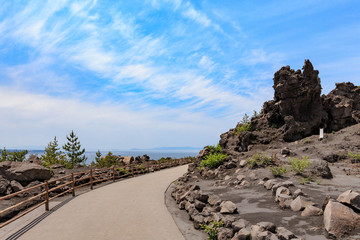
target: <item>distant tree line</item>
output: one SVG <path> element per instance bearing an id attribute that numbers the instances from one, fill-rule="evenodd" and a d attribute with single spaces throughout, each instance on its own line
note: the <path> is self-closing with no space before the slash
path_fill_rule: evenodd
<path id="1" fill-rule="evenodd" d="M 66 136 L 67 140 L 66 144 L 61 147 L 64 151 L 61 151 L 56 136 L 55 136 L 53 141 L 49 142 L 42 155 L 40 157 L 41 162 L 47 167 L 50 168 L 52 165 L 57 164 L 63 165 L 68 168 L 72 168 L 77 165 L 85 165 L 87 158 L 85 155 L 85 148 L 81 148 L 80 142 L 78 138 L 72 130 L 69 135 L 70 136 Z M 0 150 L 1 155 L 0 157 L 0 161 L 10 161 L 23 162 L 25 159 L 28 152 L 27 150 L 14 151 L 10 151 L 5 149 Z"/>

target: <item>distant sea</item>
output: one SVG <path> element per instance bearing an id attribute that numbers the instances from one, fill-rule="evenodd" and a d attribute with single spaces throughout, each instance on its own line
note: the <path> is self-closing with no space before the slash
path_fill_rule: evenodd
<path id="1" fill-rule="evenodd" d="M 174 158 L 191 157 L 196 157 L 199 153 L 200 150 L 196 150 L 190 149 L 192 150 L 175 150 L 177 151 L 171 150 L 142 150 L 120 151 L 111 151 L 113 155 L 128 156 L 134 156 L 132 157 L 140 156 L 140 157 L 146 154 L 153 160 L 157 160 L 163 157 L 165 158 L 168 157 Z M 89 164 L 93 161 L 95 161 L 96 153 L 98 151 L 86 151 L 85 154 L 86 155 L 88 159 L 87 159 L 86 163 Z M 40 157 L 40 155 L 44 154 L 44 150 L 29 150 L 27 157 L 31 154 L 32 154 L 36 155 Z M 104 156 L 109 152 L 109 151 L 101 151 L 103 157 Z"/>

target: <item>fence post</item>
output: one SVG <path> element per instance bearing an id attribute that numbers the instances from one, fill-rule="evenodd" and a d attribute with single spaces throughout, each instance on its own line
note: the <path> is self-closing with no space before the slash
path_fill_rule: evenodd
<path id="1" fill-rule="evenodd" d="M 72 196 L 75 196 L 75 186 L 74 175 L 72 172 L 71 176 L 72 186 Z"/>
<path id="2" fill-rule="evenodd" d="M 134 175 L 134 164 L 133 163 L 129 163 L 131 164 L 131 171 L 133 177 Z"/>
<path id="3" fill-rule="evenodd" d="M 93 188 L 93 171 L 91 167 L 90 169 L 90 187 L 91 191 Z"/>
<path id="4" fill-rule="evenodd" d="M 112 167 L 113 173 L 113 182 L 115 182 L 115 166 Z"/>
<path id="5" fill-rule="evenodd" d="M 48 181 L 45 181 L 45 210 L 48 211 L 49 211 L 49 192 Z"/>

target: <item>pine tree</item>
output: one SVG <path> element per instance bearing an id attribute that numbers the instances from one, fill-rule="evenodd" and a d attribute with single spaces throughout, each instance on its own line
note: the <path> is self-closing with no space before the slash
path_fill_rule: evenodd
<path id="1" fill-rule="evenodd" d="M 81 147 L 80 141 L 78 141 L 78 137 L 75 135 L 73 131 L 72 130 L 69 136 L 67 136 L 67 138 L 68 142 L 63 146 L 63 149 L 67 152 L 66 154 L 68 157 L 69 164 L 73 167 L 76 165 L 79 165 L 86 162 L 87 158 L 84 153 L 85 153 L 85 148 L 84 148 L 81 150 L 80 151 Z"/>
<path id="2" fill-rule="evenodd" d="M 41 155 L 40 159 L 46 166 L 50 167 L 50 165 L 57 164 L 66 164 L 66 157 L 60 150 L 56 136 L 55 136 L 53 141 L 49 142 L 46 148 L 45 149 L 45 154 Z"/>

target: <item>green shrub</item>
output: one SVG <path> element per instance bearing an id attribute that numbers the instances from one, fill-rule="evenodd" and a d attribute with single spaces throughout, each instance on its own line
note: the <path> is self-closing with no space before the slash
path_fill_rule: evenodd
<path id="1" fill-rule="evenodd" d="M 270 167 L 270 169 L 275 177 L 282 177 L 282 175 L 288 172 L 288 168 L 287 170 L 286 166 L 278 166 L 274 167 Z"/>
<path id="2" fill-rule="evenodd" d="M 201 167 L 204 167 L 215 168 L 222 164 L 225 158 L 227 158 L 227 154 L 224 154 L 216 152 L 217 153 L 212 153 L 206 156 L 200 163 Z"/>
<path id="3" fill-rule="evenodd" d="M 262 154 L 256 153 L 251 158 L 247 159 L 247 163 L 250 168 L 265 167 L 269 165 L 271 165 L 272 161 L 271 158 L 266 156 Z"/>
<path id="4" fill-rule="evenodd" d="M 222 149 L 220 145 L 218 144 L 216 145 L 211 145 L 213 146 L 209 145 L 208 147 L 208 151 L 209 149 L 210 153 L 220 153 Z"/>
<path id="5" fill-rule="evenodd" d="M 302 174 L 306 168 L 310 166 L 311 165 L 310 161 L 307 156 L 304 156 L 303 159 L 299 159 L 295 158 L 296 159 L 289 158 L 290 160 L 291 167 L 293 171 L 295 171 L 296 174 Z"/>
<path id="6" fill-rule="evenodd" d="M 216 240 L 217 238 L 217 236 L 218 228 L 222 227 L 224 224 L 224 222 L 222 221 L 216 222 L 218 221 L 212 221 L 208 224 L 200 224 L 202 230 L 203 228 L 204 232 L 208 234 L 208 239 L 212 240 Z"/>
<path id="7" fill-rule="evenodd" d="M 299 181 L 300 179 L 299 183 L 303 185 L 310 183 L 312 180 L 310 177 L 305 177 L 307 178 L 300 178 Z"/>
<path id="8" fill-rule="evenodd" d="M 126 175 L 130 174 L 130 171 L 124 168 L 119 168 L 116 170 L 118 170 L 120 175 Z"/>
<path id="9" fill-rule="evenodd" d="M 348 152 L 348 156 L 351 158 L 351 162 L 354 163 L 359 163 L 360 161 L 360 154 L 356 153 L 354 153 Z"/>
<path id="10" fill-rule="evenodd" d="M 303 140 L 304 145 L 305 144 L 308 144 L 312 142 L 311 139 L 307 138 Z"/>
<path id="11" fill-rule="evenodd" d="M 249 124 L 241 124 L 237 125 L 236 129 L 235 130 L 235 135 L 239 135 L 241 132 L 250 131 L 252 127 L 251 123 L 247 123 Z"/>

